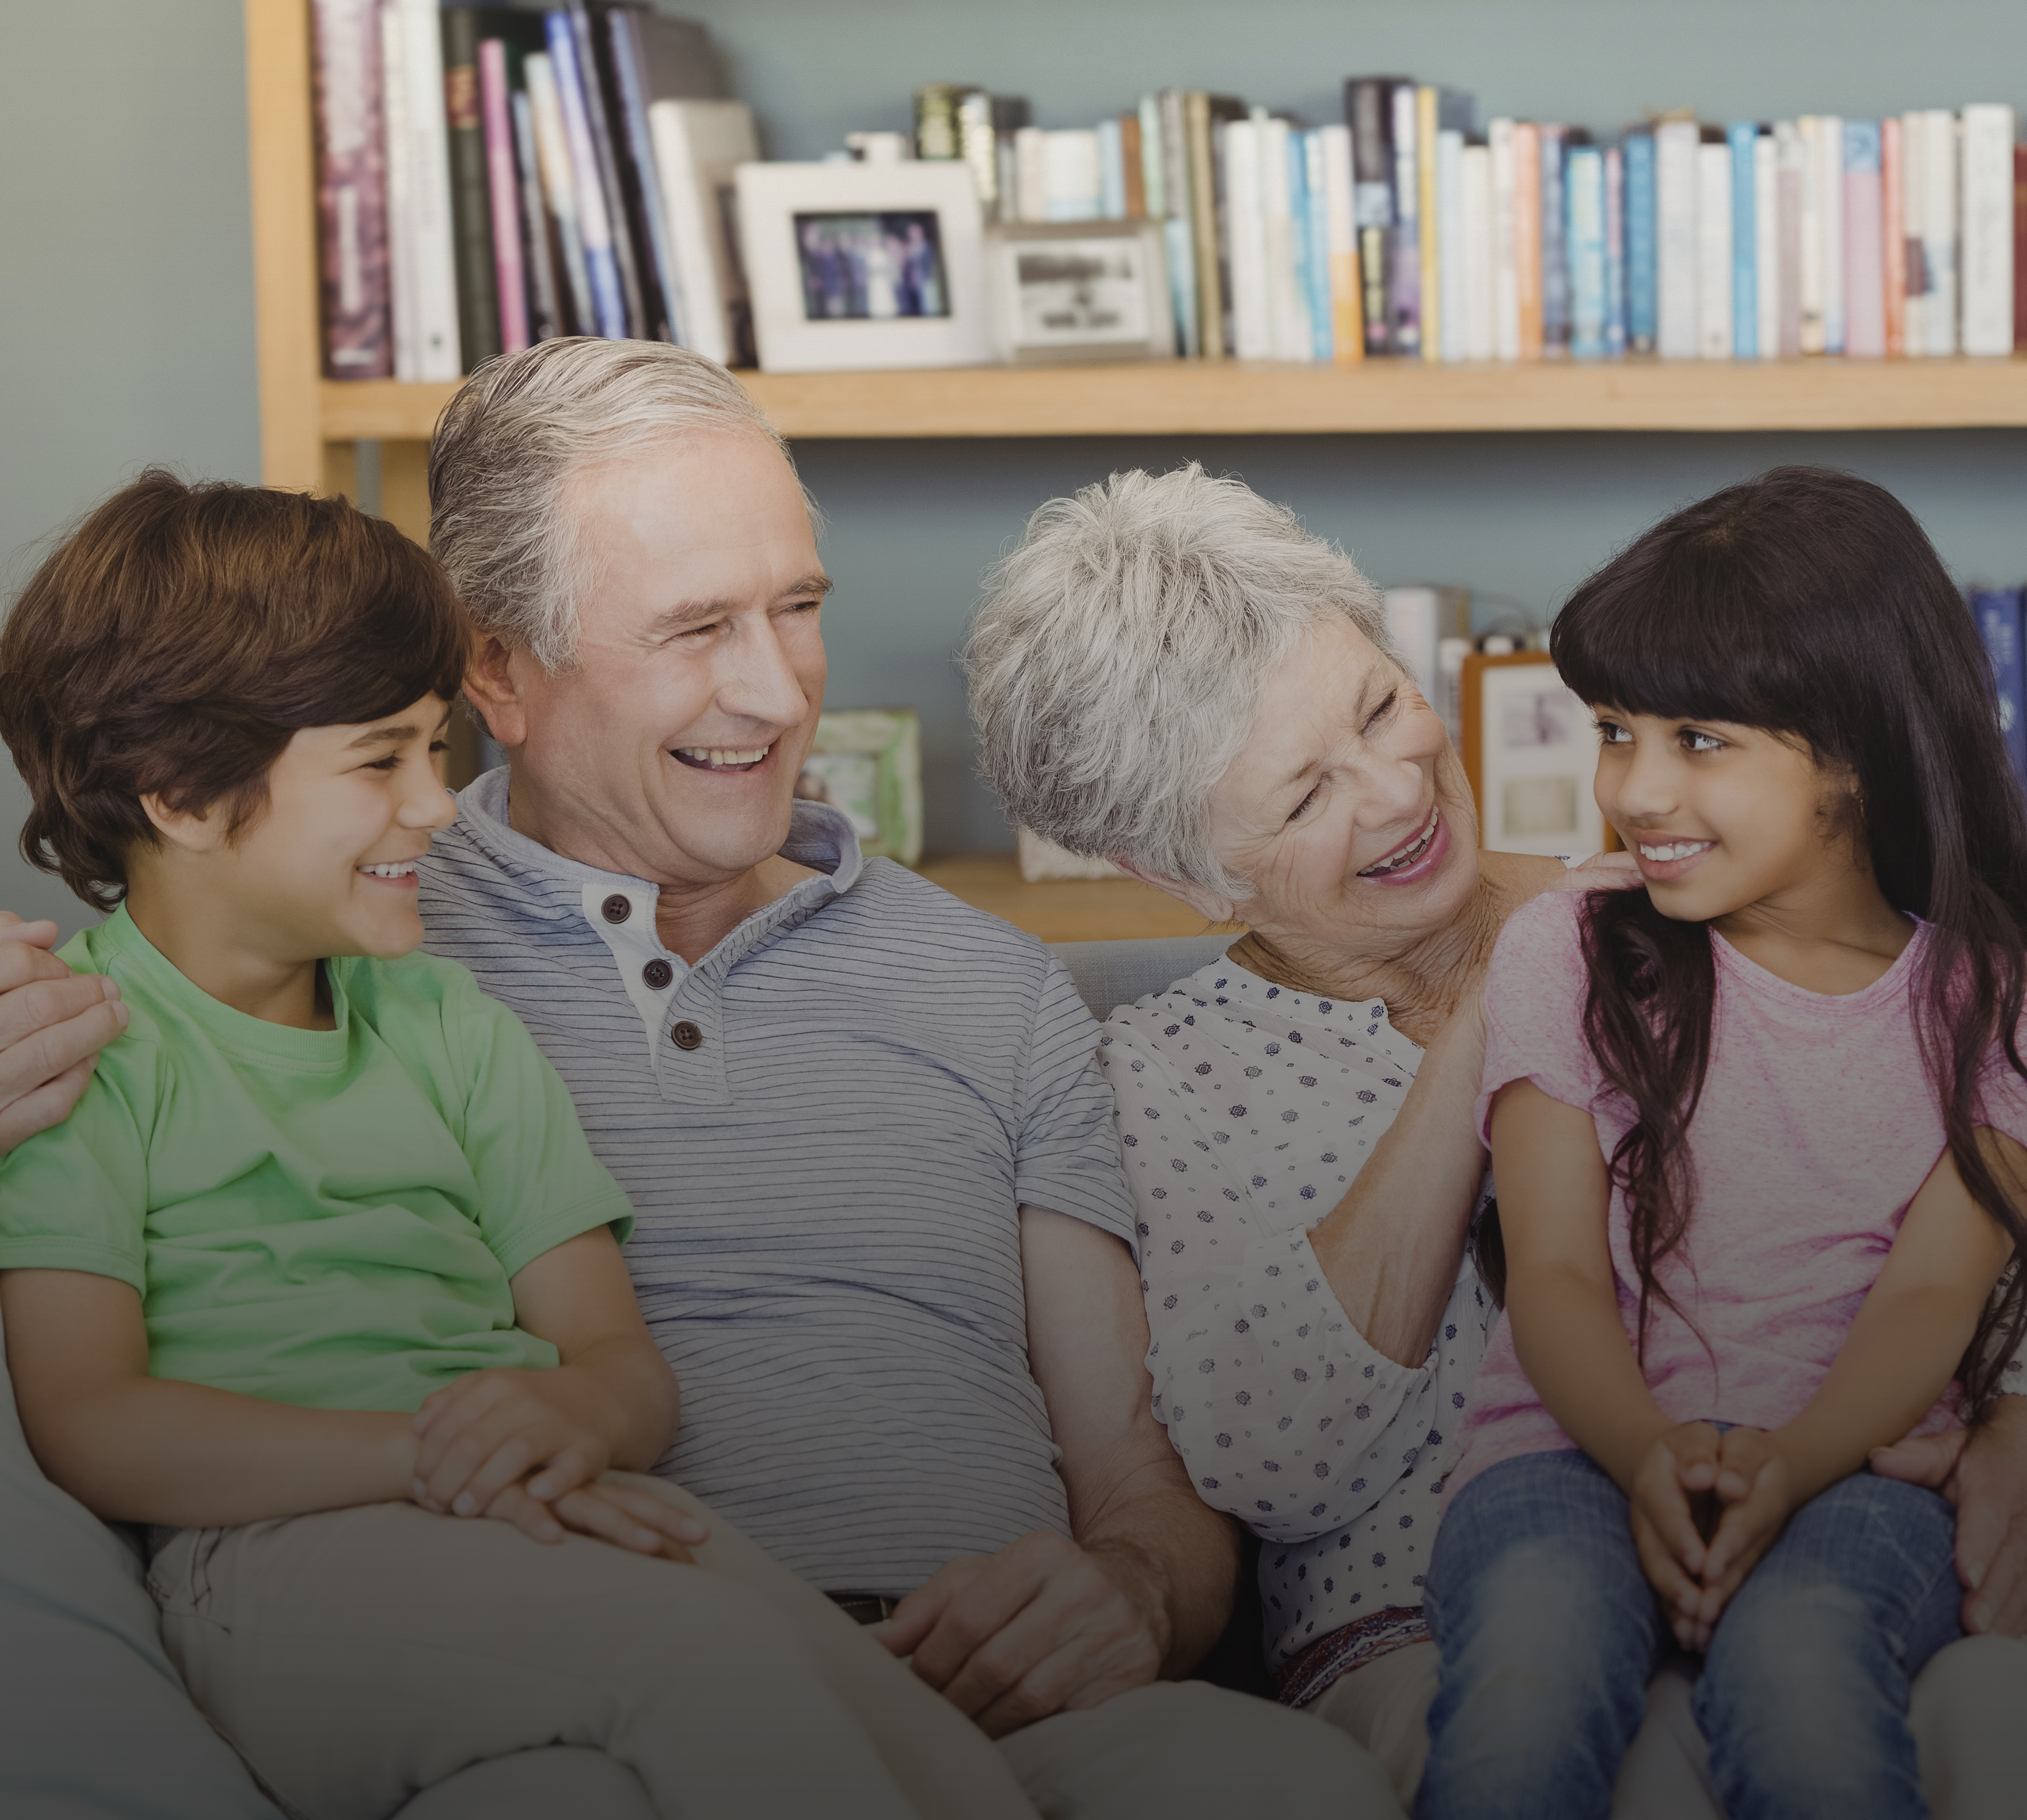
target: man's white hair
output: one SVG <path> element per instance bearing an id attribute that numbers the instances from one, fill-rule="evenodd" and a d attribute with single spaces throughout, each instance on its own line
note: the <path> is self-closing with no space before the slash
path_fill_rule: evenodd
<path id="1" fill-rule="evenodd" d="M 962 658 L 986 772 L 1017 821 L 1076 854 L 1128 860 L 1145 870 L 1243 902 L 1251 887 L 1220 865 L 1208 839 L 1209 798 L 1253 731 L 1263 685 L 1311 629 L 1342 615 L 1390 657 L 1394 655 L 1379 591 L 1340 549 L 1305 531 L 1291 511 L 1194 463 L 1161 475 L 1134 471 L 1046 504 L 1032 515 L 1020 545 L 994 568 Z"/>
<path id="2" fill-rule="evenodd" d="M 588 545 L 567 500 L 571 478 L 582 469 L 665 445 L 688 431 L 740 431 L 762 436 L 788 458 L 781 438 L 731 373 L 703 356 L 662 342 L 571 338 L 548 340 L 479 367 L 446 407 L 432 437 L 428 475 L 431 511 L 430 542 L 480 632 L 528 651 L 552 673 L 570 668 L 578 654 L 582 605 L 597 581 L 599 553 Z"/>

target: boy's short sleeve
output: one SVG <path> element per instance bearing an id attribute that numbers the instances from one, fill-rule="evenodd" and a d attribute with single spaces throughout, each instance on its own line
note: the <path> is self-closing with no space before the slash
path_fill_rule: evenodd
<path id="1" fill-rule="evenodd" d="M 146 1106 L 135 1105 L 153 1076 L 153 1047 L 128 1036 L 105 1053 L 86 1090 L 64 1122 L 26 1139 L 0 1161 L 0 1268 L 66 1269 L 114 1277 L 145 1296 L 147 1287 L 145 1231 L 147 1209 Z"/>
<path id="2" fill-rule="evenodd" d="M 1481 1140 L 1490 1146 L 1489 1120 L 1493 1102 L 1501 1088 L 1516 1080 L 1527 1079 L 1549 1096 L 1588 1113 L 1593 1110 L 1604 1084 L 1582 1030 L 1587 979 L 1578 924 L 1588 894 L 1567 891 L 1549 892 L 1526 903 L 1509 917 L 1495 947 L 1485 990 L 1487 1051 L 1475 1117 Z"/>
<path id="3" fill-rule="evenodd" d="M 622 1190 L 590 1150 L 566 1086 L 511 1010 L 490 999 L 467 973 L 443 1006 L 447 1036 L 464 1062 L 467 1091 L 460 1138 L 478 1187 L 479 1221 L 485 1239 L 510 1278 L 534 1258 L 574 1236 L 604 1224 L 622 1245 L 633 1230 L 633 1211 Z"/>

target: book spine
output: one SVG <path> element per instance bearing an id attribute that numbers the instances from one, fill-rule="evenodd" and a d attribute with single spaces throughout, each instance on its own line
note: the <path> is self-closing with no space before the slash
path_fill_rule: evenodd
<path id="1" fill-rule="evenodd" d="M 1490 150 L 1488 146 L 1465 144 L 1460 156 L 1461 266 L 1464 302 L 1464 357 L 1474 362 L 1490 361 L 1495 350 L 1493 269 L 1494 263 Z"/>
<path id="2" fill-rule="evenodd" d="M 1926 351 L 1930 356 L 1949 357 L 1958 351 L 1957 190 L 1957 124 L 1948 109 L 1924 113 L 1924 260 L 1928 286 L 1923 313 Z"/>
<path id="3" fill-rule="evenodd" d="M 623 161 L 622 178 L 637 247 L 644 265 L 641 287 L 648 337 L 681 344 L 684 340 L 679 284 L 646 109 L 648 104 L 644 48 L 638 35 L 640 16 L 630 8 L 620 8 L 604 14 Z"/>
<path id="4" fill-rule="evenodd" d="M 569 154 L 577 225 L 592 295 L 592 312 L 597 334 L 609 339 L 626 338 L 630 326 L 613 240 L 611 223 L 591 135 L 585 96 L 584 72 L 578 67 L 575 36 L 569 13 L 553 10 L 544 16 L 553 85 Z"/>
<path id="5" fill-rule="evenodd" d="M 2013 296 L 2014 301 L 2014 346 L 2016 352 L 2027 351 L 2027 146 L 2015 146 L 2012 153 L 2014 223 L 2013 239 L 2014 260 Z"/>
<path id="6" fill-rule="evenodd" d="M 690 135 L 695 102 L 651 100 L 648 111 L 651 142 L 654 149 L 680 289 L 680 301 L 688 346 L 726 366 L 747 355 L 749 327 L 732 282 L 719 263 L 716 190 Z"/>
<path id="7" fill-rule="evenodd" d="M 574 168 L 552 65 L 547 54 L 536 54 L 526 57 L 524 68 L 537 152 L 547 209 L 555 224 L 567 306 L 567 334 L 599 334 L 597 311 L 578 214 Z"/>
<path id="8" fill-rule="evenodd" d="M 2013 348 L 2013 229 L 2012 181 L 2014 113 L 2010 105 L 1972 104 L 1962 109 L 1962 349 L 1966 355 L 1991 356 L 2009 354 Z"/>
<path id="9" fill-rule="evenodd" d="M 2023 663 L 2022 595 L 2018 589 L 1973 589 L 1970 598 L 1973 616 L 1992 668 L 1999 728 L 2015 777 L 2027 782 L 2027 663 Z"/>
<path id="10" fill-rule="evenodd" d="M 1095 131 L 1085 129 L 1058 129 L 1043 131 L 1044 216 L 1048 221 L 1084 221 L 1101 218 L 1102 201 L 1099 146 Z"/>
<path id="11" fill-rule="evenodd" d="M 1168 214 L 1165 179 L 1165 161 L 1162 144 L 1161 109 L 1158 97 L 1150 94 L 1140 98 L 1138 107 L 1143 161 L 1143 204 L 1148 220 L 1165 220 Z"/>
<path id="12" fill-rule="evenodd" d="M 1513 249 L 1518 315 L 1519 359 L 1538 360 L 1542 356 L 1541 175 L 1540 142 L 1538 129 L 1533 123 L 1518 122 L 1513 130 L 1514 201 L 1513 209 Z"/>
<path id="13" fill-rule="evenodd" d="M 1902 357 L 1906 351 L 1907 294 L 1903 124 L 1899 116 L 1888 116 L 1881 122 L 1881 231 L 1882 310 L 1885 351 L 1888 357 Z"/>
<path id="14" fill-rule="evenodd" d="M 1726 131 L 1729 149 L 1732 221 L 1733 350 L 1737 359 L 1756 359 L 1759 356 L 1758 239 L 1756 149 L 1760 135 L 1755 123 L 1733 123 Z"/>
<path id="15" fill-rule="evenodd" d="M 1625 140 L 1626 308 L 1628 349 L 1637 354 L 1653 354 L 1658 347 L 1659 245 L 1657 168 L 1654 134 L 1644 131 L 1629 134 Z"/>
<path id="16" fill-rule="evenodd" d="M 1500 117 L 1488 122 L 1488 149 L 1491 192 L 1493 326 L 1495 357 L 1505 362 L 1520 359 L 1521 343 L 1516 196 L 1516 122 Z"/>
<path id="17" fill-rule="evenodd" d="M 316 0 L 313 13 L 316 137 L 323 371 L 329 378 L 382 378 L 393 375 L 380 30 L 375 0 Z"/>
<path id="18" fill-rule="evenodd" d="M 1335 319 L 1332 290 L 1330 208 L 1324 142 L 1320 132 L 1309 130 L 1301 135 L 1306 168 L 1306 201 L 1305 264 L 1309 287 L 1308 302 L 1314 361 L 1329 364 L 1335 357 Z"/>
<path id="19" fill-rule="evenodd" d="M 605 98 L 608 73 L 596 42 L 585 0 L 572 0 L 567 14 L 577 57 L 577 72 L 582 90 L 585 123 L 606 206 L 615 264 L 618 271 L 628 336 L 655 339 L 629 226 L 629 198 Z"/>
<path id="20" fill-rule="evenodd" d="M 1202 91 L 1191 91 L 1185 97 L 1184 121 L 1191 184 L 1192 254 L 1197 279 L 1197 315 L 1200 351 L 1205 358 L 1221 358 L 1224 355 L 1227 307 L 1220 268 L 1209 96 Z"/>
<path id="21" fill-rule="evenodd" d="M 1126 219 L 1123 138 L 1119 120 L 1113 117 L 1099 120 L 1096 129 L 1098 159 L 1100 217 L 1110 220 Z"/>
<path id="22" fill-rule="evenodd" d="M 1925 225 L 1927 201 L 1925 116 L 1918 111 L 1901 115 L 1903 257 L 1906 283 L 1904 345 L 1907 358 L 1925 357 L 1928 353 L 1926 329 L 1929 286 Z"/>
<path id="23" fill-rule="evenodd" d="M 1391 351 L 1404 356 L 1420 356 L 1422 335 L 1420 186 L 1417 164 L 1417 87 L 1412 82 L 1401 81 L 1390 91 L 1394 179 L 1394 212 L 1395 230 L 1392 272 Z"/>
<path id="24" fill-rule="evenodd" d="M 1419 287 L 1421 309 L 1420 352 L 1425 362 L 1441 360 L 1442 294 L 1441 246 L 1437 211 L 1438 174 L 1436 168 L 1438 97 L 1435 87 L 1424 84 L 1416 90 L 1416 196 L 1419 233 Z"/>
<path id="25" fill-rule="evenodd" d="M 1391 350 L 1394 186 L 1390 83 L 1384 78 L 1353 78 L 1346 83 L 1346 124 L 1352 136 L 1354 179 L 1354 215 L 1358 232 L 1362 292 L 1362 316 L 1367 353 L 1380 356 Z"/>
<path id="26" fill-rule="evenodd" d="M 1801 195 L 1801 304 L 1800 347 L 1805 356 L 1826 352 L 1825 271 L 1825 234 L 1822 223 L 1825 196 L 1821 142 L 1823 123 L 1819 116 L 1804 116 L 1798 124 L 1803 157 Z"/>
<path id="27" fill-rule="evenodd" d="M 1284 153 L 1287 168 L 1288 235 L 1290 282 L 1282 295 L 1281 358 L 1293 361 L 1310 361 L 1313 355 L 1313 327 L 1310 314 L 1309 249 L 1307 235 L 1309 215 L 1308 168 L 1302 131 L 1290 125 L 1287 131 Z"/>
<path id="28" fill-rule="evenodd" d="M 1444 127 L 1437 131 L 1435 198 L 1439 343 L 1442 359 L 1449 363 L 1466 360 L 1466 279 L 1464 255 L 1462 181 L 1464 134 L 1457 129 Z"/>
<path id="29" fill-rule="evenodd" d="M 1880 358 L 1886 353 L 1881 240 L 1883 216 L 1879 129 L 1877 123 L 1848 120 L 1844 124 L 1844 287 L 1845 318 L 1845 353 L 1852 357 Z"/>
<path id="30" fill-rule="evenodd" d="M 420 377 L 419 337 L 417 315 L 418 262 L 412 179 L 413 138 L 410 128 L 404 14 L 398 0 L 390 0 L 379 12 L 390 299 L 390 327 L 394 378 L 409 382 Z"/>
<path id="31" fill-rule="evenodd" d="M 456 379 L 463 372 L 459 324 L 457 276 L 450 182 L 439 12 L 433 0 L 401 0 L 410 148 L 410 195 L 416 269 L 417 378 L 426 380 Z"/>
<path id="32" fill-rule="evenodd" d="M 440 14 L 444 74 L 445 116 L 449 175 L 460 349 L 466 372 L 498 356 L 502 343 L 486 141 L 478 88 L 477 9 L 471 6 L 443 8 Z"/>
<path id="33" fill-rule="evenodd" d="M 1327 199 L 1333 357 L 1337 364 L 1357 364 L 1364 359 L 1364 348 L 1350 132 L 1347 127 L 1331 125 L 1320 128 Z"/>
<path id="34" fill-rule="evenodd" d="M 530 345 L 526 276 L 519 219 L 519 178 L 512 128 L 505 42 L 497 38 L 479 42 L 477 61 L 501 349 L 505 353 L 522 351 Z"/>
<path id="35" fill-rule="evenodd" d="M 1623 356 L 1628 346 L 1624 157 L 1622 146 L 1612 146 L 1603 152 L 1602 167 L 1604 204 L 1605 291 L 1604 344 L 1608 358 Z"/>
<path id="36" fill-rule="evenodd" d="M 1733 355 L 1733 235 L 1731 219 L 1731 150 L 1722 136 L 1715 136 L 1697 146 L 1697 352 L 1706 360 L 1730 360 Z"/>
<path id="37" fill-rule="evenodd" d="M 1699 353 L 1697 260 L 1698 216 L 1697 189 L 1699 136 L 1694 123 L 1668 120 L 1656 129 L 1657 223 L 1657 351 L 1665 359 L 1694 359 Z"/>
<path id="38" fill-rule="evenodd" d="M 1538 127 L 1540 178 L 1539 219 L 1541 241 L 1540 260 L 1543 355 L 1559 359 L 1570 354 L 1571 338 L 1571 282 L 1565 183 L 1567 128 L 1556 124 Z"/>
<path id="39" fill-rule="evenodd" d="M 1031 125 L 1016 128 L 1014 137 L 1017 205 L 1015 219 L 1025 222 L 1043 222 L 1048 218 L 1047 133 Z"/>
<path id="40" fill-rule="evenodd" d="M 1268 118 L 1260 122 L 1262 210 L 1270 339 L 1274 358 L 1286 360 L 1306 360 L 1308 355 L 1307 323 L 1298 316 L 1300 290 L 1297 270 L 1289 125 L 1286 119 Z"/>
<path id="41" fill-rule="evenodd" d="M 1807 158 L 1798 122 L 1777 122 L 1774 133 L 1776 175 L 1778 296 L 1778 353 L 1783 358 L 1797 357 L 1803 351 L 1804 209 Z"/>
<path id="42" fill-rule="evenodd" d="M 509 102 L 519 187 L 520 233 L 528 283 L 528 331 L 530 344 L 556 337 L 565 331 L 549 219 L 544 201 L 530 98 L 523 87 L 510 93 Z"/>
<path id="43" fill-rule="evenodd" d="M 1139 116 L 1137 112 L 1121 115 L 1118 123 L 1124 215 L 1129 220 L 1147 219 L 1146 192 Z"/>
<path id="44" fill-rule="evenodd" d="M 1603 359 L 1607 353 L 1607 240 L 1604 158 L 1596 146 L 1580 145 L 1569 148 L 1565 168 L 1570 301 L 1569 353 L 1580 360 Z"/>
<path id="45" fill-rule="evenodd" d="M 1178 352 L 1187 358 L 1202 354 L 1194 251 L 1193 204 L 1183 91 L 1171 88 L 1159 91 L 1165 217 L 1165 235 Z"/>
<path id="46" fill-rule="evenodd" d="M 1840 355 L 1845 351 L 1848 330 L 1844 281 L 1844 233 L 1846 214 L 1843 196 L 1844 162 L 1842 117 L 1836 116 L 1820 116 L 1817 146 L 1821 164 L 1819 203 L 1822 251 L 1823 320 L 1824 353 Z"/>
<path id="47" fill-rule="evenodd" d="M 1779 238 L 1776 147 L 1771 129 L 1757 129 L 1752 146 L 1752 178 L 1754 194 L 1755 342 L 1759 360 L 1772 361 L 1780 355 Z"/>
<path id="48" fill-rule="evenodd" d="M 1264 122 L 1252 119 L 1230 123 L 1226 132 L 1227 186 L 1231 273 L 1234 353 L 1240 360 L 1272 359 L 1275 344 L 1268 282 L 1261 147 Z"/>

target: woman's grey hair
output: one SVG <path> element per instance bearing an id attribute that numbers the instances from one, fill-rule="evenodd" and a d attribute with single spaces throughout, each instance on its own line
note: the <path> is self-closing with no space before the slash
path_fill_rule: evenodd
<path id="1" fill-rule="evenodd" d="M 993 569 L 962 659 L 986 772 L 1016 821 L 1076 854 L 1128 860 L 1143 870 L 1243 902 L 1251 887 L 1220 864 L 1208 839 L 1209 798 L 1254 729 L 1263 684 L 1311 629 L 1341 615 L 1391 657 L 1381 593 L 1341 550 L 1304 530 L 1293 514 L 1231 478 L 1212 478 L 1194 463 L 1165 474 L 1130 471 L 1045 504 L 1031 518 L 1021 545 Z"/>
<path id="2" fill-rule="evenodd" d="M 581 606 L 597 580 L 597 555 L 581 534 L 578 515 L 568 508 L 569 482 L 580 470 L 664 445 L 685 432 L 737 430 L 760 434 L 788 456 L 783 441 L 734 377 L 708 357 L 663 342 L 573 338 L 550 340 L 480 367 L 446 407 L 433 434 L 429 463 L 431 552 L 444 566 L 479 632 L 528 650 L 548 671 L 570 668 L 578 652 Z"/>

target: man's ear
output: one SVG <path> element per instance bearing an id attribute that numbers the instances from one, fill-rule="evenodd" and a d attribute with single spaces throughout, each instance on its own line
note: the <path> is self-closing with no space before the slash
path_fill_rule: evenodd
<path id="1" fill-rule="evenodd" d="M 161 839 L 171 847 L 188 856 L 209 855 L 226 844 L 226 817 L 170 807 L 159 794 L 150 793 L 138 799 L 142 807 Z"/>
<path id="2" fill-rule="evenodd" d="M 484 637 L 465 674 L 463 692 L 482 719 L 495 742 L 508 749 L 526 742 L 527 716 L 524 679 L 527 666 L 534 661 L 530 653 L 510 648 L 496 637 Z"/>
<path id="3" fill-rule="evenodd" d="M 1236 906 L 1233 900 L 1218 895 L 1192 882 L 1174 880 L 1150 872 L 1124 856 L 1109 855 L 1112 863 L 1132 877 L 1164 892 L 1195 910 L 1213 924 L 1234 921 Z"/>

